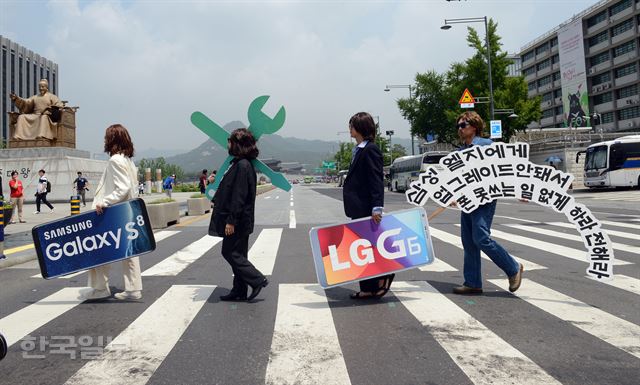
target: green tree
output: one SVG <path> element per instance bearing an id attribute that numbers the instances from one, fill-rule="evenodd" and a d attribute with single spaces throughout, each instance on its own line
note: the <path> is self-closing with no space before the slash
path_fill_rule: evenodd
<path id="1" fill-rule="evenodd" d="M 350 164 L 352 155 L 352 151 L 355 145 L 354 143 L 350 142 L 340 142 L 339 145 L 339 149 L 333 157 L 333 159 L 336 163 L 338 170 L 343 170 L 348 169 Z"/>
<path id="2" fill-rule="evenodd" d="M 425 74 L 416 74 L 415 95 L 413 99 L 399 99 L 397 103 L 402 115 L 410 122 L 412 134 L 423 137 L 433 132 L 443 139 L 448 139 L 449 131 L 447 128 L 449 121 L 446 111 L 455 107 L 455 103 L 449 96 L 449 91 L 446 85 L 446 76 L 433 71 L 429 71 Z"/>
<path id="3" fill-rule="evenodd" d="M 480 36 L 474 28 L 468 27 L 467 44 L 475 50 L 474 54 L 463 62 L 454 62 L 446 73 L 442 74 L 432 71 L 416 75 L 414 100 L 402 99 L 398 100 L 398 107 L 405 118 L 410 121 L 412 133 L 423 137 L 429 134 L 436 134 L 440 142 L 455 144 L 458 140 L 455 122 L 458 115 L 464 111 L 457 103 L 465 88 L 469 89 L 472 95 L 486 97 L 490 96 L 486 56 L 486 47 L 484 35 Z M 507 77 L 507 70 L 510 60 L 502 49 L 501 37 L 497 33 L 497 23 L 489 19 L 488 26 L 489 39 L 491 46 L 492 80 L 494 95 L 494 109 L 513 109 L 519 118 L 514 119 L 508 118 L 504 115 L 497 115 L 495 119 L 501 119 L 503 123 L 503 140 L 508 141 L 517 131 L 525 129 L 530 122 L 538 120 L 541 115 L 539 98 L 528 99 L 526 82 L 523 77 Z M 488 124 L 490 117 L 490 103 L 476 105 L 474 110 L 479 113 Z"/>
<path id="4" fill-rule="evenodd" d="M 182 180 L 184 176 L 184 172 L 181 167 L 170 163 L 167 163 L 163 156 L 158 158 L 145 158 L 141 159 L 138 163 L 138 171 L 143 174 L 138 176 L 140 180 L 143 180 L 145 168 L 150 168 L 152 173 L 152 177 L 155 177 L 155 169 L 161 169 L 163 178 L 169 175 L 175 174 L 177 180 Z"/>

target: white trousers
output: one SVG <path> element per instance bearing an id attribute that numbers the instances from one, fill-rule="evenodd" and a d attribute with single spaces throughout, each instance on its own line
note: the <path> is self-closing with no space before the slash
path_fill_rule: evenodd
<path id="1" fill-rule="evenodd" d="M 133 257 L 122 261 L 124 279 L 125 291 L 138 291 L 142 290 L 142 284 L 140 264 L 138 257 Z M 109 287 L 108 282 L 111 263 L 91 269 L 89 273 L 88 285 L 97 290 L 105 290 Z"/>

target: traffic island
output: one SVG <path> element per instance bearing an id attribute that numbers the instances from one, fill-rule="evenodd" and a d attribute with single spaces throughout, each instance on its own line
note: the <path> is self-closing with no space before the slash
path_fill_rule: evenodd
<path id="1" fill-rule="evenodd" d="M 188 208 L 187 215 L 190 216 L 197 216 L 202 215 L 211 211 L 211 200 L 207 199 L 205 195 L 201 194 L 195 194 L 187 199 L 187 204 Z"/>
<path id="2" fill-rule="evenodd" d="M 179 204 L 175 200 L 168 198 L 162 198 L 147 203 L 146 206 L 149 218 L 153 229 L 165 228 L 172 225 L 179 223 L 180 214 L 179 211 Z"/>

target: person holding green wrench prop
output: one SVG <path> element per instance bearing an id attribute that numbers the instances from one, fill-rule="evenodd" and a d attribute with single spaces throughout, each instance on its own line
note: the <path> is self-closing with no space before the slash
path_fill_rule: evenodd
<path id="1" fill-rule="evenodd" d="M 257 141 L 264 134 L 272 134 L 278 131 L 284 125 L 286 113 L 284 107 L 281 107 L 273 119 L 262 112 L 262 108 L 270 97 L 267 95 L 263 95 L 253 100 L 248 109 L 248 119 L 250 124 L 248 128 Z M 197 111 L 191 114 L 191 122 L 199 129 L 213 140 L 224 148 L 227 148 L 227 141 L 230 134 L 220 126 L 214 122 L 201 112 Z M 285 191 L 291 190 L 291 185 L 283 175 L 272 170 L 258 159 L 253 159 L 252 163 L 255 169 L 270 178 L 273 185 Z M 212 199 L 226 170 L 227 170 L 233 157 L 229 155 L 218 169 L 218 175 L 222 176 L 216 179 L 214 183 L 208 185 L 204 194 L 210 199 Z"/>

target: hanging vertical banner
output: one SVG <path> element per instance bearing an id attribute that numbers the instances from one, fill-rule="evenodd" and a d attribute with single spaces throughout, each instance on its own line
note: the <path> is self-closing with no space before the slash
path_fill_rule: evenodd
<path id="1" fill-rule="evenodd" d="M 558 30 L 559 55 L 564 120 L 565 127 L 585 127 L 589 125 L 588 119 L 589 113 L 587 82 L 585 63 L 584 59 L 585 55 L 582 22 L 580 18 Z"/>

